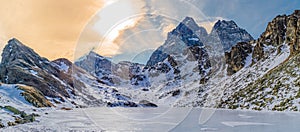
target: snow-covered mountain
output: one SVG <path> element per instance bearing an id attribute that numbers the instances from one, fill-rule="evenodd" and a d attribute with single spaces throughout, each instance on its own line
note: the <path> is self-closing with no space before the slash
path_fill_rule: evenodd
<path id="1" fill-rule="evenodd" d="M 14 108 L 32 112 L 33 107 L 55 107 L 59 109 L 65 109 L 98 106 L 106 106 L 113 107 L 118 106 L 129 107 L 184 106 L 258 110 L 295 111 L 300 111 L 300 28 L 300 11 L 296 10 L 293 14 L 277 16 L 268 25 L 266 29 L 258 39 L 254 40 L 251 35 L 241 28 L 233 21 L 218 21 L 209 34 L 190 17 L 186 17 L 176 28 L 169 32 L 165 42 L 153 52 L 146 65 L 126 61 L 117 63 L 113 63 L 108 59 L 92 51 L 78 60 L 74 64 L 68 60 L 63 58 L 52 61 L 42 57 L 16 39 L 11 39 L 5 47 L 2 54 L 2 60 L 0 66 L 0 79 L 1 83 L 0 90 L 1 112 L 10 115 L 4 121 L 11 122 L 27 122 L 28 115 L 12 119 Z M 0 123 L 0 127 L 4 125 Z"/>
<path id="2" fill-rule="evenodd" d="M 80 67 L 89 73 L 95 76 L 100 80 L 106 84 L 112 86 L 117 86 L 129 84 L 136 85 L 138 85 L 138 81 L 142 79 L 145 79 L 142 75 L 140 76 L 137 75 L 143 70 L 144 65 L 136 63 L 134 63 L 126 61 L 122 61 L 118 63 L 114 63 L 112 62 L 108 59 L 92 51 L 86 55 L 82 57 L 74 63 L 79 67 Z M 148 85 L 146 83 L 142 85 Z"/>
<path id="3" fill-rule="evenodd" d="M 193 93 L 185 97 L 182 97 L 175 106 L 199 106 L 220 108 L 239 109 L 265 110 L 288 111 L 299 111 L 299 85 L 300 73 L 299 57 L 300 49 L 299 51 L 300 11 L 296 10 L 293 14 L 278 16 L 271 21 L 268 25 L 265 32 L 257 40 L 239 43 L 235 46 L 233 46 L 230 52 L 226 52 L 225 56 L 227 69 L 223 71 L 224 75 L 219 78 L 213 78 L 206 84 L 204 88 L 210 87 L 209 88 L 200 92 L 197 88 L 192 89 L 187 93 Z"/>
<path id="4" fill-rule="evenodd" d="M 76 62 L 78 66 L 97 76 L 97 68 L 100 67 L 100 73 L 110 76 L 104 78 L 98 76 L 99 79 L 104 79 L 115 80 L 113 84 L 117 84 L 116 89 L 122 93 L 130 96 L 135 100 L 147 99 L 157 104 L 162 105 L 189 106 L 214 106 L 222 96 L 223 91 L 219 89 L 228 83 L 234 82 L 239 79 L 231 80 L 231 75 L 236 73 L 243 69 L 251 67 L 254 65 L 252 57 L 256 55 L 255 48 L 256 42 L 245 30 L 241 28 L 233 21 L 219 20 L 214 26 L 212 31 L 209 35 L 203 27 L 199 27 L 191 17 L 186 17 L 176 28 L 169 32 L 166 40 L 162 46 L 155 50 L 145 66 L 135 64 L 138 72 L 129 71 L 130 67 L 134 68 L 134 63 L 127 62 L 127 67 L 122 69 L 118 68 L 125 64 L 114 64 L 107 59 L 96 54 L 97 53 L 90 54 Z M 94 69 L 89 69 L 84 66 L 80 66 L 80 64 L 89 65 L 94 63 Z M 128 78 L 120 77 L 120 72 L 124 75 L 131 76 Z M 92 59 L 91 55 L 101 59 Z M 110 65 L 104 68 L 102 66 Z M 275 55 L 272 59 L 276 59 Z M 217 82 L 225 82 L 220 84 Z"/>
<path id="5" fill-rule="evenodd" d="M 59 59 L 51 61 L 41 57 L 31 49 L 16 39 L 11 39 L 5 47 L 2 55 L 0 80 L 4 83 L 9 84 L 22 84 L 31 87 L 39 93 L 46 99 L 44 101 L 50 101 L 53 105 L 45 104 L 45 102 L 40 103 L 44 105 L 39 105 L 39 107 L 51 106 L 62 107 L 79 107 L 102 106 L 138 106 L 138 103 L 131 102 L 129 97 L 119 93 L 115 88 L 108 85 L 106 83 L 73 64 L 68 59 Z M 32 104 L 37 103 L 27 100 Z M 40 99 L 36 100 L 40 102 Z"/>
<path id="6" fill-rule="evenodd" d="M 254 50 L 250 58 L 252 58 L 252 66 L 243 68 L 233 76 L 237 81 L 232 82 L 228 88 L 224 89 L 226 94 L 222 97 L 219 107 L 238 109 L 270 110 L 283 111 L 299 111 L 300 109 L 299 103 L 300 99 L 299 93 L 300 89 L 300 65 L 299 61 L 300 55 L 300 11 L 296 10 L 292 15 L 280 15 L 273 19 L 268 25 L 265 32 L 261 35 L 259 39 L 253 42 Z"/>

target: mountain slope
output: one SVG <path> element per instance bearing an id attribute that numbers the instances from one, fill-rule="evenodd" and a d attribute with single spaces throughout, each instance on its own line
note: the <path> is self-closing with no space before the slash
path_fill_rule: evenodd
<path id="1" fill-rule="evenodd" d="M 296 10 L 293 14 L 287 15 L 277 16 L 273 21 L 269 23 L 266 30 L 258 40 L 253 40 L 246 42 L 238 43 L 229 51 L 225 53 L 225 59 L 227 70 L 223 68 L 217 78 L 212 78 L 205 84 L 189 90 L 183 93 L 186 96 L 181 97 L 174 106 L 214 107 L 239 109 L 270 110 L 298 110 L 298 98 L 297 94 L 299 90 L 298 81 L 299 76 L 298 71 L 299 64 L 298 57 L 299 51 L 296 47 L 299 45 L 299 41 L 296 41 L 299 37 L 298 33 L 300 28 L 298 28 L 300 12 Z M 257 59 L 258 56 L 261 59 Z"/>
<path id="2" fill-rule="evenodd" d="M 293 14 L 287 16 L 287 15 L 278 16 L 269 23 L 266 30 L 255 43 L 253 54 L 252 66 L 257 68 L 251 71 L 257 70 L 265 66 L 255 67 L 264 63 L 272 66 L 272 68 L 268 68 L 267 73 L 254 77 L 257 79 L 250 79 L 253 75 L 248 72 L 244 73 L 244 79 L 249 81 L 233 91 L 229 90 L 227 95 L 223 97 L 218 107 L 230 108 L 264 110 L 272 110 L 281 111 L 285 110 L 292 111 L 299 111 L 299 91 L 300 75 L 299 66 L 300 68 L 299 59 L 300 48 L 298 48 L 300 44 L 299 38 L 300 28 L 300 11 L 296 10 Z"/>
<path id="3" fill-rule="evenodd" d="M 0 128 L 7 126 L 12 126 L 18 124 L 22 124 L 32 122 L 34 121 L 36 114 L 32 114 L 28 115 L 25 113 L 31 113 L 35 112 L 33 110 L 35 107 L 30 103 L 28 102 L 33 102 L 34 105 L 38 107 L 41 106 L 45 106 L 49 105 L 52 106 L 51 102 L 45 101 L 39 101 L 42 100 L 47 100 L 32 88 L 24 85 L 17 85 L 13 84 L 13 85 L 4 84 L 0 84 L 0 113 L 1 117 L 0 124 Z M 29 94 L 35 96 L 28 96 L 28 92 L 33 92 L 36 94 Z M 42 104 L 42 103 L 46 103 L 47 104 Z"/>
<path id="4" fill-rule="evenodd" d="M 138 105 L 128 100 L 131 100 L 124 95 L 120 94 L 112 87 L 105 85 L 105 83 L 76 66 L 66 59 L 58 59 L 52 62 L 46 59 L 41 57 L 31 49 L 22 44 L 21 42 L 16 39 L 11 39 L 5 47 L 3 51 L 2 57 L 2 61 L 0 67 L 0 80 L 5 83 L 10 84 L 22 84 L 27 85 L 31 87 L 35 90 L 39 92 L 56 106 L 65 107 L 76 107 L 99 106 L 105 106 L 109 104 L 116 104 L 113 106 L 131 106 L 132 103 L 136 107 Z"/>
<path id="5" fill-rule="evenodd" d="M 145 79 L 143 75 L 139 75 L 144 66 L 144 65 L 136 63 L 134 63 L 126 61 L 122 61 L 118 63 L 114 63 L 112 62 L 108 59 L 90 50 L 89 54 L 85 55 L 75 62 L 75 65 L 83 69 L 89 73 L 95 76 L 101 81 L 107 85 L 114 86 L 118 86 L 126 84 L 138 85 L 147 86 L 147 82 L 142 83 L 144 84 L 139 84 L 139 82 Z"/>
<path id="6" fill-rule="evenodd" d="M 243 88 L 236 91 L 230 96 L 225 100 L 222 101 L 220 107 L 230 108 L 235 109 L 237 108 L 242 109 L 267 110 L 286 111 L 300 111 L 300 104 L 299 106 L 300 99 L 300 63 L 299 65 L 300 57 L 299 53 L 293 56 L 265 74 L 260 78 L 250 83 Z"/>

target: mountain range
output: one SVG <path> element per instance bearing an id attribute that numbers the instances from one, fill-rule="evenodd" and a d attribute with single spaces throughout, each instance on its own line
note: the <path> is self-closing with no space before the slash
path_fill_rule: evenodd
<path id="1" fill-rule="evenodd" d="M 188 107 L 202 107 L 238 109 L 289 111 L 300 111 L 300 10 L 288 15 L 279 15 L 269 22 L 266 29 L 258 39 L 254 39 L 246 30 L 238 26 L 233 20 L 218 20 L 210 33 L 196 23 L 193 18 L 187 17 L 179 23 L 177 27 L 169 32 L 164 43 L 154 51 L 145 65 L 126 61 L 115 63 L 104 57 L 92 51 L 73 63 L 66 59 L 62 58 L 52 61 L 40 56 L 33 50 L 14 38 L 10 40 L 3 50 L 0 68 L 0 77 L 2 93 L 0 100 L 3 105 L 12 105 L 16 98 L 11 98 L 4 93 L 18 93 L 17 97 L 24 99 L 31 105 L 35 107 L 54 107 L 60 109 L 66 109 L 103 106 L 112 107 L 155 107 L 159 106 Z M 22 105 L 15 106 L 22 110 Z"/>

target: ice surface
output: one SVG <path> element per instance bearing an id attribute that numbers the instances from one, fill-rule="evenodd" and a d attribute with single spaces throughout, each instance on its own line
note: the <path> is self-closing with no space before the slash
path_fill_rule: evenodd
<path id="1" fill-rule="evenodd" d="M 93 108 L 77 109 L 69 111 L 55 110 L 46 111 L 50 114 L 37 118 L 38 122 L 19 125 L 12 127 L 5 128 L 4 131 L 16 131 L 20 130 L 27 131 L 71 131 L 98 131 L 100 130 L 111 131 L 172 131 L 179 132 L 188 130 L 189 132 L 208 131 L 230 132 L 235 131 L 241 131 L 245 132 L 260 131 L 268 132 L 279 131 L 286 131 L 295 132 L 299 130 L 300 113 L 296 112 L 258 112 L 252 111 L 230 110 L 217 109 L 215 113 L 211 116 L 209 120 L 203 124 L 199 124 L 198 120 L 199 116 L 203 111 L 203 108 L 168 108 L 164 107 L 154 108 L 110 108 L 103 107 L 99 108 Z M 241 118 L 247 116 L 252 118 Z"/>

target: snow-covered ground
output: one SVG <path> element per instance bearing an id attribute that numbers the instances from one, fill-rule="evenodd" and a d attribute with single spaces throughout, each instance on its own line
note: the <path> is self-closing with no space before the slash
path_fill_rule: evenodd
<path id="1" fill-rule="evenodd" d="M 39 108 L 39 109 L 33 106 L 25 100 L 23 96 L 21 96 L 21 94 L 23 91 L 16 88 L 17 85 L 4 84 L 0 84 L 0 105 L 1 107 L 10 106 L 15 108 L 19 110 L 19 111 L 23 111 L 27 113 L 28 114 L 35 113 L 39 114 L 47 109 L 47 110 L 54 109 L 52 108 Z M 7 126 L 7 122 L 13 122 L 15 121 L 15 117 L 20 115 L 15 115 L 11 112 L 5 109 L 1 109 L 0 107 L 0 123 L 1 123 L 6 126 Z M 0 130 L 1 132 L 1 128 Z"/>
<path id="2" fill-rule="evenodd" d="M 38 117 L 36 122 L 9 127 L 3 129 L 0 131 L 85 131 L 99 131 L 103 130 L 108 131 L 180 131 L 215 131 L 224 132 L 241 131 L 245 132 L 262 131 L 266 132 L 283 131 L 295 132 L 299 130 L 300 113 L 286 112 L 261 112 L 219 109 L 215 111 L 208 121 L 201 124 L 199 124 L 199 116 L 203 110 L 202 108 L 166 108 L 162 107 L 156 108 L 113 108 L 99 107 L 97 108 L 93 108 L 77 109 L 69 111 L 55 110 L 48 111 L 49 114 Z"/>

